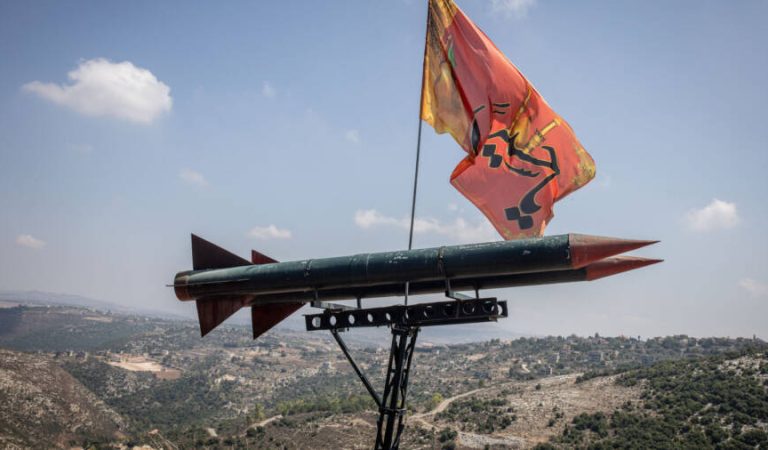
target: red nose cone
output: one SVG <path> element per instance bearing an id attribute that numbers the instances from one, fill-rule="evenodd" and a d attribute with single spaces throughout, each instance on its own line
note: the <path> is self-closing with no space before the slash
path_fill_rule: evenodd
<path id="1" fill-rule="evenodd" d="M 631 240 L 615 238 L 594 236 L 575 234 L 571 234 L 569 237 L 571 264 L 574 269 L 582 268 L 592 263 L 606 258 L 624 253 L 659 242 L 651 240 Z"/>
<path id="2" fill-rule="evenodd" d="M 604 259 L 593 263 L 586 266 L 586 279 L 590 281 L 602 278 L 662 262 L 664 260 L 627 256 L 618 256 Z"/>

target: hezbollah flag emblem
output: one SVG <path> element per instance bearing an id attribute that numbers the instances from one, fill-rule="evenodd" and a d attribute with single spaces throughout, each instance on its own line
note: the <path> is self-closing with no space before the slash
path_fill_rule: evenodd
<path id="1" fill-rule="evenodd" d="M 451 184 L 481 210 L 506 240 L 542 235 L 546 225 L 553 216 L 553 203 L 589 182 L 595 176 L 595 166 L 591 157 L 583 148 L 570 127 L 546 102 L 531 84 L 474 23 L 450 0 L 429 0 L 429 4 L 421 115 L 438 133 L 449 133 L 468 154 L 456 167 L 451 176 Z"/>

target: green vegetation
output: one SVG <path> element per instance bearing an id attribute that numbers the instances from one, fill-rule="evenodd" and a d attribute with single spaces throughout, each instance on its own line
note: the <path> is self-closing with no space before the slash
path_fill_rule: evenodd
<path id="1" fill-rule="evenodd" d="M 277 404 L 277 411 L 281 414 L 286 415 L 291 415 L 312 412 L 328 412 L 336 414 L 343 413 L 352 413 L 367 410 L 376 410 L 376 405 L 372 398 L 367 395 L 354 395 L 347 397 L 311 397 L 281 402 Z"/>
<path id="2" fill-rule="evenodd" d="M 458 432 L 457 432 L 449 427 L 446 427 L 439 432 L 438 439 L 440 446 L 441 450 L 452 450 L 456 448 L 455 440 L 458 436 Z"/>
<path id="3" fill-rule="evenodd" d="M 508 406 L 508 400 L 504 398 L 499 398 L 495 399 L 479 399 L 459 400 L 452 402 L 446 410 L 437 414 L 436 419 L 461 423 L 462 430 L 483 433 L 492 433 L 496 431 L 505 429 L 514 422 L 517 418 L 514 414 L 514 409 Z"/>
<path id="4" fill-rule="evenodd" d="M 751 448 L 768 446 L 768 379 L 763 371 L 766 366 L 766 353 L 745 351 L 738 355 L 721 356 L 695 360 L 668 361 L 626 373 L 616 383 L 626 386 L 644 385 L 643 406 L 639 409 L 629 404 L 609 415 L 601 413 L 577 415 L 553 443 L 566 446 L 596 449 L 619 448 L 674 448 L 695 449 L 720 448 L 725 449 Z"/>
<path id="5" fill-rule="evenodd" d="M 89 361 L 85 363 L 65 362 L 63 367 L 123 416 L 130 419 L 131 428 L 137 431 L 158 428 L 162 430 L 169 430 L 181 424 L 200 424 L 220 413 L 232 398 L 232 384 L 225 381 L 215 386 L 204 372 L 192 372 L 176 380 L 156 380 L 153 375 L 146 372 L 129 372 L 98 361 Z"/>
<path id="6" fill-rule="evenodd" d="M 194 374 L 176 380 L 159 383 L 150 391 L 140 391 L 130 395 L 114 399 L 110 403 L 116 410 L 132 418 L 133 426 L 137 429 L 148 429 L 152 428 L 169 429 L 180 423 L 200 423 L 216 414 L 227 405 L 227 392 L 230 386 L 223 382 L 219 388 L 211 387 L 210 380 L 203 374 Z"/>
<path id="7" fill-rule="evenodd" d="M 222 326 L 201 340 L 197 323 L 147 318 L 133 315 L 105 314 L 76 307 L 22 307 L 0 309 L 0 346 L 43 353 L 39 357 L 54 360 L 120 415 L 130 427 L 124 430 L 130 441 L 162 448 L 162 440 L 146 433 L 156 427 L 162 436 L 187 448 L 297 448 L 306 443 L 331 446 L 336 442 L 338 427 L 325 427 L 329 422 L 366 435 L 355 439 L 368 440 L 370 430 L 359 431 L 350 423 L 353 416 L 374 424 L 376 407 L 331 339 L 279 330 L 252 341 L 248 328 Z M 766 447 L 768 364 L 763 354 L 768 346 L 758 339 L 694 338 L 682 335 L 661 338 L 605 337 L 597 336 L 531 338 L 437 347 L 417 354 L 408 397 L 409 410 L 430 411 L 446 398 L 483 386 L 492 387 L 514 380 L 537 380 L 548 376 L 585 372 L 576 382 L 622 373 L 619 384 L 641 386 L 645 393 L 641 402 L 628 403 L 617 411 L 565 416 L 561 410 L 541 411 L 543 423 L 560 435 L 542 448 L 687 448 L 743 448 Z M 511 383 L 495 398 L 460 398 L 435 417 L 439 427 L 453 427 L 440 433 L 408 426 L 405 437 L 410 447 L 455 448 L 458 430 L 475 433 L 496 433 L 510 428 L 519 414 L 509 404 L 522 389 Z M 385 352 L 350 341 L 352 351 L 377 390 L 381 388 L 387 361 Z M 135 358 L 179 370 L 173 375 L 125 370 L 106 363 L 124 358 Z M 285 416 L 260 428 L 252 425 L 279 413 Z M 529 387 L 545 392 L 549 385 L 535 381 Z M 736 365 L 726 361 L 744 354 L 752 355 Z"/>
<path id="8" fill-rule="evenodd" d="M 71 314 L 72 308 L 62 307 L 31 307 L 21 306 L 12 308 L 0 308 L 0 345 L 6 348 L 23 351 L 89 351 L 114 348 L 124 344 L 133 336 L 146 332 L 149 327 L 144 321 L 130 320 L 108 321 L 92 320 L 93 315 L 82 309 L 76 309 L 80 314 Z M 99 319 L 105 318 L 99 314 Z"/>
<path id="9" fill-rule="evenodd" d="M 436 408 L 444 399 L 443 395 L 439 393 L 434 393 L 436 394 L 433 394 L 429 401 L 426 405 L 426 409 L 428 410 L 432 410 Z"/>
<path id="10" fill-rule="evenodd" d="M 580 383 L 587 381 L 594 378 L 614 375 L 627 372 L 631 370 L 636 369 L 641 367 L 641 365 L 636 363 L 631 363 L 629 364 L 624 364 L 616 367 L 599 369 L 594 369 L 586 371 L 582 375 L 578 376 L 575 382 Z"/>

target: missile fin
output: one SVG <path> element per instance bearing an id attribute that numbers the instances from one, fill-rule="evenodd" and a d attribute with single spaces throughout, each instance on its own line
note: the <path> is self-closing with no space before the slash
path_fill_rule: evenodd
<path id="1" fill-rule="evenodd" d="M 255 305 L 251 307 L 253 338 L 255 339 L 298 310 L 304 304 L 300 303 L 284 303 L 282 304 L 275 304 Z"/>
<path id="2" fill-rule="evenodd" d="M 278 262 L 278 261 L 255 250 L 251 250 L 251 260 L 252 264 L 257 265 L 263 264 L 274 263 Z"/>
<path id="3" fill-rule="evenodd" d="M 659 242 L 651 240 L 634 240 L 575 234 L 570 234 L 569 239 L 570 255 L 572 268 L 576 269 L 584 267 L 594 262 L 602 260 L 602 259 L 627 252 Z"/>
<path id="4" fill-rule="evenodd" d="M 245 296 L 234 296 L 230 297 L 204 297 L 196 301 L 199 323 L 201 331 L 201 337 L 207 334 L 240 309 L 249 303 L 251 297 Z"/>
<path id="5" fill-rule="evenodd" d="M 251 265 L 249 261 L 234 254 L 192 233 L 191 237 L 193 258 L 193 270 L 217 269 Z"/>
<path id="6" fill-rule="evenodd" d="M 614 275 L 661 262 L 664 260 L 627 256 L 618 256 L 604 259 L 593 263 L 585 267 L 586 273 L 586 280 L 590 281 Z"/>

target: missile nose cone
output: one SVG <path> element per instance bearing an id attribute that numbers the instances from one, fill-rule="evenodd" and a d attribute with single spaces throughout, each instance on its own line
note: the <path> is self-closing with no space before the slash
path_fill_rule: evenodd
<path id="1" fill-rule="evenodd" d="M 576 269 L 584 267 L 594 262 L 653 244 L 660 242 L 653 240 L 632 240 L 606 237 L 572 234 L 569 237 L 569 242 L 571 261 L 572 267 Z"/>
<path id="2" fill-rule="evenodd" d="M 593 263 L 586 266 L 586 280 L 590 281 L 632 270 L 662 262 L 664 260 L 627 256 L 616 256 L 607 258 Z"/>

